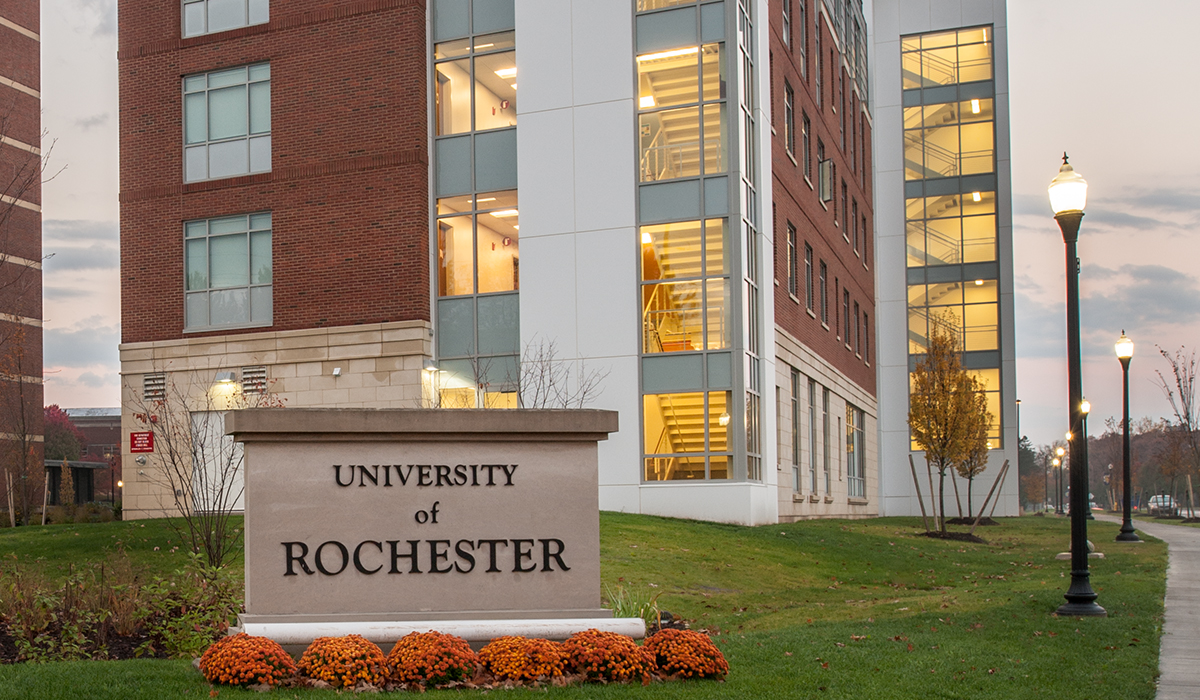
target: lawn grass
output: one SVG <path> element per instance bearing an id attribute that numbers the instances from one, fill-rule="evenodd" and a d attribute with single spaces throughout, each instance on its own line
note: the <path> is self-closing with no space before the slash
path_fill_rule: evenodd
<path id="1" fill-rule="evenodd" d="M 5 557 L 0 566 L 8 567 L 15 561 L 21 565 L 34 565 L 52 579 L 64 578 L 75 567 L 104 560 L 109 554 L 123 550 L 137 570 L 149 577 L 169 575 L 187 562 L 186 547 L 167 519 L 150 520 L 20 527 L 0 529 L 0 552 Z M 240 576 L 244 565 L 240 549 L 230 558 L 229 569 Z M 233 516 L 233 527 L 241 529 L 242 516 Z"/>
<path id="2" fill-rule="evenodd" d="M 857 521 L 814 521 L 754 528 L 608 513 L 601 514 L 603 582 L 644 594 L 657 594 L 659 606 L 710 630 L 732 666 L 727 682 L 658 683 L 648 687 L 612 685 L 508 691 L 507 697 L 543 696 L 569 698 L 972 698 L 1154 698 L 1167 548 L 1154 538 L 1134 547 L 1112 542 L 1119 525 L 1098 521 L 1090 524 L 1090 537 L 1108 557 L 1093 561 L 1092 583 L 1110 617 L 1083 620 L 1052 617 L 1069 582 L 1069 563 L 1053 559 L 1068 546 L 1069 520 L 1054 518 L 1013 518 L 979 532 L 990 544 L 971 544 L 920 537 L 920 519 L 897 518 Z M 0 667 L 0 698 L 205 697 L 210 688 L 185 660 L 183 661 L 79 662 Z M 131 537 L 140 549 L 167 535 L 149 522 Z M 277 691 L 277 697 L 333 697 L 332 691 Z M 251 697 L 251 691 L 220 687 L 220 697 Z M 45 551 L 54 542 L 35 538 L 47 562 L 64 560 Z M 140 553 L 154 566 L 168 559 L 152 551 Z"/>
<path id="3" fill-rule="evenodd" d="M 1131 519 L 1136 522 L 1143 522 L 1190 527 L 1200 527 L 1200 523 L 1186 523 L 1182 520 L 1170 519 L 1161 519 L 1147 515 L 1137 514 L 1131 514 Z M 1115 516 L 1122 517 L 1119 513 Z"/>

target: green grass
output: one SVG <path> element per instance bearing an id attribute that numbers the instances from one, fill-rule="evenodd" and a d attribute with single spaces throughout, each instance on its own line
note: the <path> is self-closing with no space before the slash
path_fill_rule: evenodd
<path id="1" fill-rule="evenodd" d="M 1099 521 L 1090 524 L 1090 537 L 1108 557 L 1093 563 L 1092 581 L 1110 617 L 1082 620 L 1052 617 L 1069 580 L 1069 563 L 1053 560 L 1069 540 L 1069 521 L 1055 518 L 1004 519 L 998 527 L 980 528 L 987 545 L 940 541 L 918 536 L 918 518 L 807 522 L 751 528 L 607 513 L 601 515 L 603 583 L 659 595 L 659 606 L 710 630 L 732 666 L 727 682 L 660 683 L 648 687 L 606 686 L 510 691 L 504 697 L 545 696 L 567 698 L 952 698 L 1154 698 L 1167 548 L 1157 540 L 1126 548 L 1112 542 L 1119 526 Z M 206 697 L 209 687 L 186 662 L 139 661 L 135 662 L 80 662 L 0 667 L 0 698 Z M 167 559 L 142 550 L 167 534 L 158 525 L 124 523 L 143 556 L 154 566 Z M 65 561 L 51 553 L 53 542 L 33 537 L 47 563 Z M 332 691 L 287 691 L 277 697 L 333 697 Z M 111 525 L 76 526 L 79 541 L 102 541 L 84 530 Z M 220 697 L 251 697 L 251 692 L 221 687 Z M 7 531 L 0 533 L 0 545 L 15 546 Z"/>
<path id="2" fill-rule="evenodd" d="M 1190 527 L 1200 527 L 1200 523 L 1186 523 L 1181 520 L 1171 519 L 1161 519 L 1147 515 L 1134 513 L 1130 515 L 1134 522 L 1143 522 Z M 1200 513 L 1200 507 L 1196 510 Z M 1120 517 L 1118 512 L 1115 516 Z"/>

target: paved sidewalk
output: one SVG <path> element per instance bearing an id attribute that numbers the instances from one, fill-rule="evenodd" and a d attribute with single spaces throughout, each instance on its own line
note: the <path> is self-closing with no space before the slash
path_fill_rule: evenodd
<path id="1" fill-rule="evenodd" d="M 1200 528 L 1146 522 L 1134 520 L 1134 527 L 1139 533 L 1146 533 L 1168 543 L 1169 553 L 1163 634 L 1161 641 L 1159 666 L 1160 672 L 1156 700 L 1195 700 L 1200 697 Z M 1107 542 L 1102 548 L 1106 551 L 1114 551 L 1122 547 L 1138 547 L 1136 543 Z M 1096 514 L 1097 519 L 1120 523 L 1120 518 Z"/>

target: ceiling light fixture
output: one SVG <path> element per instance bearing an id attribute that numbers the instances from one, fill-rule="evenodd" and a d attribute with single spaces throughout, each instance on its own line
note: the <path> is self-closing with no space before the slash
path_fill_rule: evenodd
<path id="1" fill-rule="evenodd" d="M 972 194 L 972 198 L 974 202 L 981 202 L 982 198 L 981 193 L 979 192 L 973 192 Z"/>
<path id="2" fill-rule="evenodd" d="M 648 109 L 653 108 L 657 105 L 655 99 L 653 95 L 648 95 L 640 97 L 639 102 L 639 109 Z"/>
<path id="3" fill-rule="evenodd" d="M 502 210 L 491 212 L 491 216 L 498 218 L 509 218 L 518 216 L 519 213 L 517 209 L 508 209 L 506 210 Z"/>
<path id="4" fill-rule="evenodd" d="M 514 66 L 510 68 L 504 68 L 499 70 L 493 71 L 497 76 L 503 79 L 509 79 L 515 77 L 517 74 L 517 70 Z"/>
<path id="5" fill-rule="evenodd" d="M 646 62 L 689 55 L 696 54 L 699 50 L 698 46 L 684 48 L 648 54 L 636 57 L 638 62 Z"/>
<path id="6" fill-rule="evenodd" d="M 971 104 L 972 114 L 980 114 L 981 112 L 980 99 L 972 99 Z"/>
<path id="7" fill-rule="evenodd" d="M 652 244 L 652 238 L 651 234 L 647 231 L 643 231 L 641 234 L 641 243 L 644 245 L 648 245 Z"/>

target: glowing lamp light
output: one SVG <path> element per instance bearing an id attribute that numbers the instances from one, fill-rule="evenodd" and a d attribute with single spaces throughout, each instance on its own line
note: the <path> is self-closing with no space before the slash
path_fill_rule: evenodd
<path id="1" fill-rule="evenodd" d="M 122 488 L 124 487 L 124 483 L 123 480 L 118 480 L 117 485 L 118 488 Z"/>
<path id="2" fill-rule="evenodd" d="M 1064 448 L 1060 446 L 1060 447 L 1056 448 L 1056 455 L 1060 458 L 1064 456 L 1065 454 L 1065 450 Z"/>
<path id="3" fill-rule="evenodd" d="M 971 99 L 971 109 L 973 114 L 980 114 L 981 110 L 980 99 Z"/>
<path id="4" fill-rule="evenodd" d="M 1056 457 L 1052 461 L 1052 465 L 1055 467 L 1059 467 L 1061 463 L 1060 459 Z"/>
<path id="5" fill-rule="evenodd" d="M 982 197 L 981 192 L 976 191 L 972 193 L 972 198 L 974 202 L 978 203 L 982 201 Z"/>
<path id="6" fill-rule="evenodd" d="M 1126 336 L 1124 330 L 1122 330 L 1122 335 L 1115 345 L 1115 351 L 1118 358 L 1124 360 L 1130 359 L 1134 353 L 1134 342 Z"/>
<path id="7" fill-rule="evenodd" d="M 1082 413 L 1086 415 L 1086 414 L 1090 413 L 1091 404 L 1086 398 L 1081 401 L 1080 408 Z"/>
<path id="8" fill-rule="evenodd" d="M 718 418 L 718 422 L 721 427 L 727 427 L 730 422 L 731 418 L 730 414 L 726 411 L 723 411 Z"/>
<path id="9" fill-rule="evenodd" d="M 232 384 L 234 381 L 234 374 L 230 370 L 225 372 L 220 372 L 216 374 L 215 380 L 217 384 Z"/>
<path id="10" fill-rule="evenodd" d="M 1087 181 L 1079 175 L 1067 161 L 1067 157 L 1064 153 L 1064 161 L 1059 173 L 1049 185 L 1048 190 L 1052 208 L 1056 216 L 1068 212 L 1083 211 L 1086 205 L 1087 189 Z"/>
<path id="11" fill-rule="evenodd" d="M 644 230 L 641 234 L 641 243 L 644 245 L 648 245 L 652 244 L 652 237 L 650 233 Z"/>
<path id="12" fill-rule="evenodd" d="M 648 109 L 653 108 L 657 105 L 655 99 L 653 95 L 648 95 L 639 97 L 639 109 Z"/>

